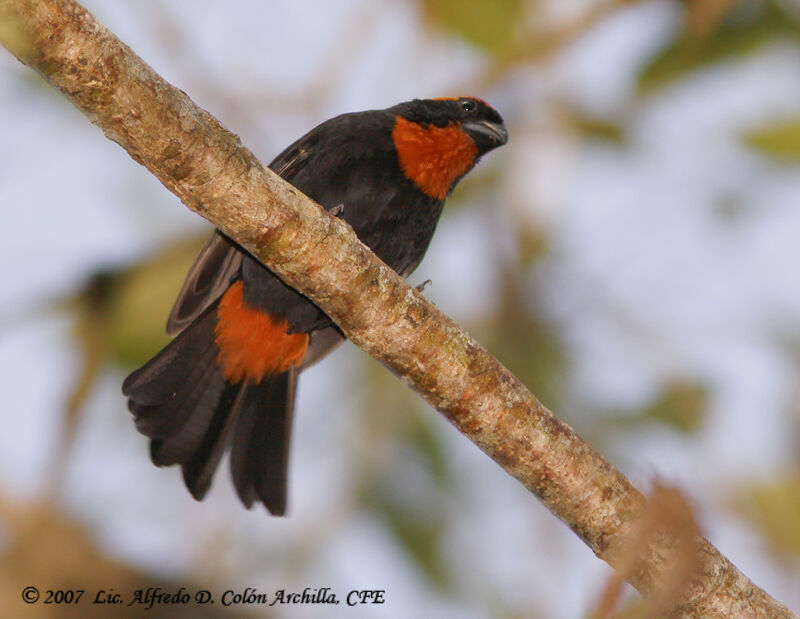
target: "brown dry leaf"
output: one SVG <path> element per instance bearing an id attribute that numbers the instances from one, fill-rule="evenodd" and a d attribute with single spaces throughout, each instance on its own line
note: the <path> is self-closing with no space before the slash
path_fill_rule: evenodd
<path id="1" fill-rule="evenodd" d="M 618 605 L 624 591 L 624 580 L 615 572 L 610 578 L 603 590 L 596 609 L 590 615 L 591 619 L 610 619 L 614 610 Z"/>
<path id="2" fill-rule="evenodd" d="M 214 588 L 187 582 L 171 581 L 144 573 L 104 555 L 93 543 L 88 531 L 80 524 L 69 519 L 51 503 L 22 506 L 10 503 L 0 496 L 0 525 L 3 534 L 0 549 L 0 617 L 50 618 L 83 618 L 145 617 L 149 619 L 184 618 L 200 619 L 221 618 L 240 618 L 253 616 L 236 608 L 223 608 L 219 605 L 175 604 L 156 604 L 148 611 L 144 605 L 127 606 L 136 591 L 158 586 L 163 592 L 175 592 L 181 587 L 190 592 L 205 588 L 213 592 Z M 85 590 L 78 603 L 45 604 L 46 590 Z M 23 589 L 33 586 L 38 587 L 40 595 L 38 602 L 27 604 L 22 599 Z M 121 596 L 120 604 L 94 603 L 100 591 Z"/>
<path id="3" fill-rule="evenodd" d="M 679 605 L 692 581 L 703 567 L 696 542 L 700 536 L 700 530 L 690 506 L 684 496 L 678 489 L 667 486 L 656 480 L 647 507 L 631 530 L 627 544 L 618 564 L 618 572 L 612 576 L 604 589 L 596 610 L 589 615 L 596 619 L 603 619 L 614 616 L 613 612 L 622 594 L 622 582 L 625 575 L 635 571 L 650 569 L 641 563 L 641 557 L 648 556 L 648 548 L 652 543 L 664 544 L 664 539 L 672 550 L 671 557 L 661 557 L 663 568 L 662 578 L 649 600 L 649 608 L 643 616 L 650 618 L 667 616 Z"/>

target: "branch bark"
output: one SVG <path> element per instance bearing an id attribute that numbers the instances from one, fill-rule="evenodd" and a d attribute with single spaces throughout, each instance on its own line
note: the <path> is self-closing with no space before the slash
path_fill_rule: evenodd
<path id="1" fill-rule="evenodd" d="M 8 49 L 60 91 L 91 120 L 191 208 L 241 244 L 288 283 L 307 295 L 332 317 L 350 339 L 397 374 L 502 467 L 530 490 L 601 558 L 625 573 L 621 575 L 646 597 L 654 597 L 675 556 L 674 539 L 668 532 L 651 541 L 632 567 L 625 551 L 632 525 L 647 503 L 643 495 L 620 473 L 544 406 L 505 368 L 467 334 L 362 245 L 347 224 L 329 214 L 263 166 L 240 140 L 181 91 L 167 83 L 83 8 L 71 0 L 0 0 L 0 40 Z M 696 538 L 702 569 L 678 602 L 675 614 L 697 617 L 792 617 L 792 613 L 754 585 L 707 541 Z"/>

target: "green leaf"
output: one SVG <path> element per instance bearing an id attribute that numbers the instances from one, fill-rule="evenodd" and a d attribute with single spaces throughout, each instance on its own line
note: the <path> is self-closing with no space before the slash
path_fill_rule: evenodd
<path id="1" fill-rule="evenodd" d="M 459 181 L 454 191 L 447 201 L 446 215 L 449 216 L 458 211 L 467 207 L 474 207 L 476 202 L 474 198 L 477 194 L 485 192 L 489 193 L 493 192 L 498 185 L 501 177 L 496 166 L 490 165 L 486 165 L 478 168 Z"/>
<path id="2" fill-rule="evenodd" d="M 443 591 L 448 589 L 450 585 L 448 572 L 440 550 L 443 537 L 446 530 L 446 520 L 443 514 L 428 512 L 422 514 L 417 510 L 404 509 L 389 497 L 378 495 L 378 489 L 373 489 L 370 506 L 374 514 L 384 522 L 395 538 L 425 575 L 428 582 Z"/>
<path id="3" fill-rule="evenodd" d="M 363 408 L 359 426 L 361 448 L 354 450 L 353 456 L 364 458 L 357 463 L 355 490 L 359 502 L 384 524 L 396 542 L 408 555 L 428 583 L 444 592 L 451 586 L 446 565 L 440 552 L 441 539 L 446 530 L 448 497 L 453 495 L 453 480 L 445 446 L 436 432 L 431 416 L 435 414 L 421 399 L 395 376 L 371 359 L 365 357 L 359 384 L 363 399 Z"/>
<path id="4" fill-rule="evenodd" d="M 516 236 L 518 251 L 518 263 L 520 268 L 525 269 L 531 267 L 533 263 L 537 262 L 546 258 L 551 248 L 550 239 L 546 230 L 542 227 L 537 227 L 533 222 L 520 221 L 517 226 Z"/>
<path id="5" fill-rule="evenodd" d="M 682 31 L 643 67 L 638 77 L 637 88 L 640 95 L 652 94 L 656 90 L 709 65 L 727 59 L 741 57 L 757 50 L 767 41 L 780 37 L 800 42 L 800 25 L 773 0 L 745 0 L 735 5 L 725 16 L 718 27 L 708 37 L 697 37 Z"/>
<path id="6" fill-rule="evenodd" d="M 608 119 L 586 115 L 576 110 L 566 110 L 566 119 L 571 125 L 575 129 L 585 138 L 609 143 L 615 145 L 623 145 L 626 139 L 625 130 L 622 125 L 617 122 Z"/>
<path id="7" fill-rule="evenodd" d="M 31 35 L 27 30 L 23 19 L 13 10 L 3 10 L 1 14 L 0 23 L 0 40 L 3 46 L 7 48 L 11 53 L 21 59 L 31 58 L 33 54 L 34 49 Z"/>
<path id="8" fill-rule="evenodd" d="M 759 529 L 777 556 L 784 558 L 800 556 L 800 470 L 795 470 L 761 485 L 751 487 L 743 492 L 736 500 L 737 509 Z"/>
<path id="9" fill-rule="evenodd" d="M 743 135 L 744 142 L 750 147 L 766 155 L 783 161 L 800 162 L 800 118 L 795 118 L 764 127 Z"/>
<path id="10" fill-rule="evenodd" d="M 527 294 L 523 272 L 506 272 L 503 277 L 500 304 L 488 323 L 477 327 L 481 340 L 495 357 L 510 370 L 547 406 L 556 407 L 561 393 L 565 368 L 565 357 L 562 345 L 554 328 L 543 320 L 525 301 Z"/>
<path id="11" fill-rule="evenodd" d="M 699 429 L 704 419 L 708 404 L 708 390 L 706 386 L 698 383 L 688 382 L 674 382 L 667 385 L 656 400 L 641 413 L 642 418 L 660 422 L 686 434 L 694 433 Z"/>
<path id="12" fill-rule="evenodd" d="M 636 412 L 614 415 L 607 418 L 609 422 L 627 427 L 637 426 L 643 423 L 657 422 L 670 427 L 685 434 L 693 434 L 701 427 L 707 411 L 709 394 L 706 385 L 689 381 L 674 381 L 665 385 L 655 399 L 647 406 Z"/>
<path id="13" fill-rule="evenodd" d="M 430 412 L 426 410 L 427 414 L 417 416 L 414 423 L 411 427 L 407 438 L 410 445 L 424 462 L 425 469 L 431 476 L 441 490 L 448 489 L 452 481 L 449 464 L 445 448 L 435 430 L 430 418 Z"/>
<path id="14" fill-rule="evenodd" d="M 524 0 L 471 0 L 467 2 L 460 0 L 422 0 L 422 5 L 426 18 L 434 25 L 461 38 L 474 45 L 488 52 L 495 53 L 506 51 L 515 40 L 524 16 Z"/>
<path id="15" fill-rule="evenodd" d="M 205 239 L 193 238 L 170 245 L 153 256 L 118 273 L 115 278 L 113 295 L 109 301 L 107 320 L 109 336 L 109 347 L 114 360 L 124 366 L 128 367 L 141 365 L 168 343 L 169 339 L 165 332 L 166 319 L 189 269 Z"/>
<path id="16" fill-rule="evenodd" d="M 397 448 L 411 449 L 422 462 L 424 468 L 441 491 L 448 490 L 453 482 L 445 447 L 436 431 L 431 419 L 431 409 L 424 401 L 393 374 L 370 358 L 365 357 L 362 370 L 363 376 L 360 382 L 363 400 L 364 414 L 361 423 L 373 437 L 389 435 Z"/>

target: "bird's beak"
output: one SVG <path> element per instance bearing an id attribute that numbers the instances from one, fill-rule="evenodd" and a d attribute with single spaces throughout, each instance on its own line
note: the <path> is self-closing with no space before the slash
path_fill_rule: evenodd
<path id="1" fill-rule="evenodd" d="M 508 131 L 502 123 L 495 123 L 487 121 L 466 122 L 461 128 L 472 137 L 482 154 L 483 153 L 507 143 L 508 139 Z"/>

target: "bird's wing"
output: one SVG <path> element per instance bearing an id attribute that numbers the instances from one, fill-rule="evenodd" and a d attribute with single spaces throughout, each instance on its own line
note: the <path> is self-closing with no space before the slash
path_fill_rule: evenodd
<path id="1" fill-rule="evenodd" d="M 216 230 L 203 247 L 192 265 L 170 313 L 167 323 L 167 333 L 171 336 L 175 336 L 196 319 L 200 314 L 223 294 L 240 270 L 243 253 L 234 243 Z"/>

